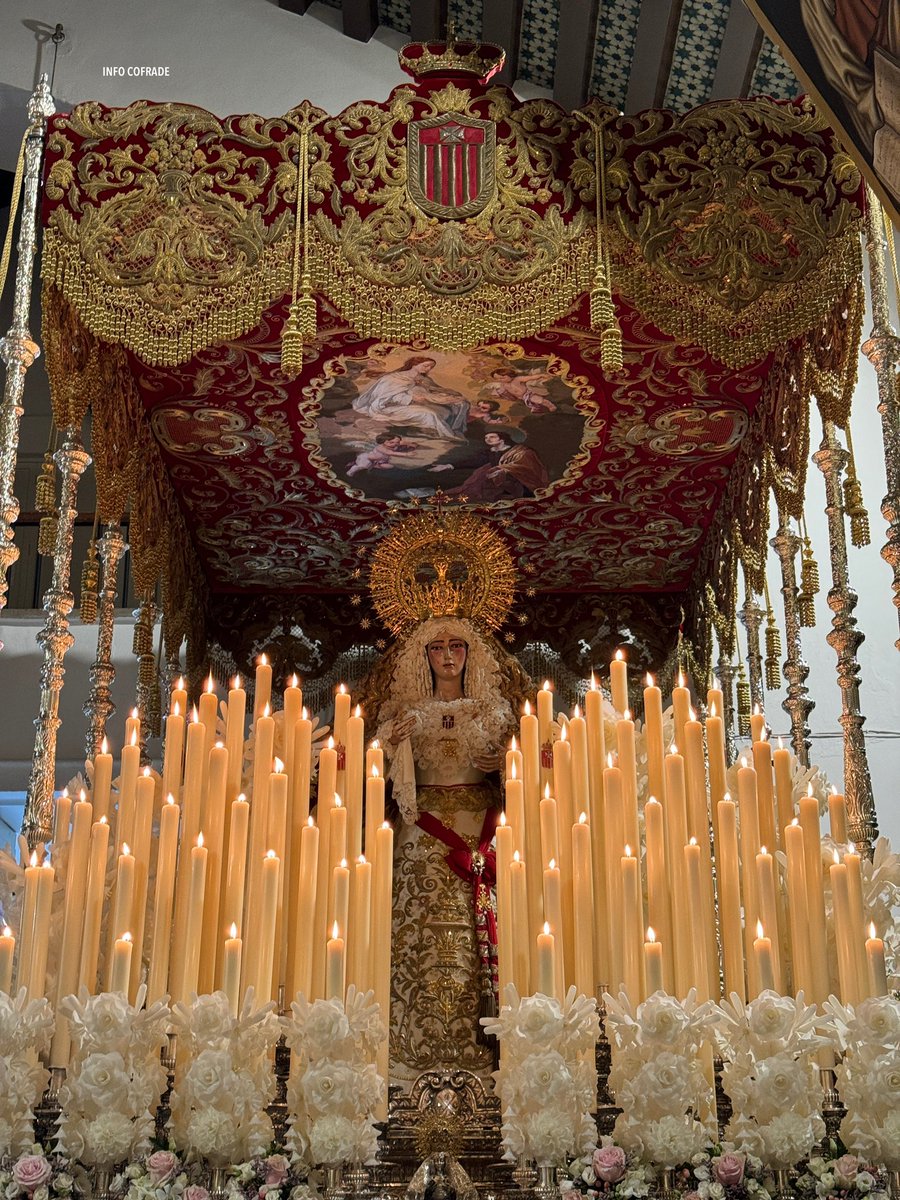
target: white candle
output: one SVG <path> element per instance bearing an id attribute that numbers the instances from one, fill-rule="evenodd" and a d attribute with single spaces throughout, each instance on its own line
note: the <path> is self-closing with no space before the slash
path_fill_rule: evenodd
<path id="1" fill-rule="evenodd" d="M 229 936 L 224 943 L 222 988 L 228 999 L 229 1006 L 232 1016 L 236 1016 L 240 1006 L 240 982 L 242 939 L 237 936 L 237 924 L 232 923 Z"/>
<path id="2" fill-rule="evenodd" d="M 647 936 L 644 946 L 644 962 L 646 985 L 646 992 L 648 996 L 664 990 L 663 981 L 663 968 L 662 945 L 656 941 L 656 935 L 651 925 L 647 930 Z"/>
<path id="3" fill-rule="evenodd" d="M 332 937 L 328 940 L 326 948 L 326 999 L 336 999 L 343 1002 L 345 993 L 344 979 L 345 971 L 345 948 L 344 939 L 339 936 L 339 928 L 336 921 L 332 928 Z"/>
<path id="4" fill-rule="evenodd" d="M 556 976 L 555 951 L 555 942 L 549 924 L 544 922 L 543 931 L 537 937 L 537 992 L 549 997 L 556 996 L 555 980 Z"/>
<path id="5" fill-rule="evenodd" d="M 619 713 L 623 713 L 629 708 L 627 670 L 627 665 L 622 651 L 617 649 L 614 659 L 610 665 L 610 674 L 611 696 L 613 705 Z"/>
<path id="6" fill-rule="evenodd" d="M 127 998 L 131 968 L 133 948 L 132 938 L 130 933 L 126 931 L 114 943 L 113 961 L 111 966 L 109 991 L 116 993 L 121 993 Z"/>

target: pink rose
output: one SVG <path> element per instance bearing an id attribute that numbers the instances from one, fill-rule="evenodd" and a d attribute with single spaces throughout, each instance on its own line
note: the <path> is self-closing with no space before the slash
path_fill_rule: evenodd
<path id="1" fill-rule="evenodd" d="M 265 1181 L 267 1185 L 278 1187 L 285 1181 L 289 1173 L 289 1163 L 286 1157 L 281 1154 L 272 1154 L 265 1161 L 266 1176 Z"/>
<path id="2" fill-rule="evenodd" d="M 850 1154 L 845 1154 L 834 1162 L 832 1166 L 838 1186 L 851 1186 L 862 1166 L 862 1162 L 857 1156 Z"/>
<path id="3" fill-rule="evenodd" d="M 625 1175 L 626 1157 L 624 1150 L 617 1146 L 609 1146 L 595 1150 L 592 1159 L 592 1168 L 597 1178 L 607 1183 L 616 1183 Z"/>
<path id="4" fill-rule="evenodd" d="M 737 1187 L 743 1182 L 745 1167 L 745 1158 L 742 1154 L 732 1153 L 726 1153 L 713 1160 L 713 1170 L 716 1181 L 724 1187 Z"/>
<path id="5" fill-rule="evenodd" d="M 210 1194 L 206 1188 L 201 1185 L 195 1184 L 191 1184 L 184 1188 L 182 1195 L 182 1200 L 210 1200 Z"/>
<path id="6" fill-rule="evenodd" d="M 12 1176 L 15 1183 L 22 1189 L 30 1194 L 40 1187 L 48 1182 L 52 1174 L 52 1167 L 44 1155 L 23 1155 L 14 1163 L 12 1169 Z"/>
<path id="7" fill-rule="evenodd" d="M 176 1155 L 170 1151 L 158 1150 L 149 1156 L 147 1163 L 148 1175 L 152 1185 L 157 1186 L 170 1180 L 177 1172 L 180 1164 Z"/>

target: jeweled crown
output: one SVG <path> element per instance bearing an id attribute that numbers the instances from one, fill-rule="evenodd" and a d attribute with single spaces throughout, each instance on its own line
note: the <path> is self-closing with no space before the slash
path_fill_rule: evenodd
<path id="1" fill-rule="evenodd" d="M 375 610 L 393 633 L 398 634 L 421 621 L 440 616 L 466 617 L 491 632 L 501 625 L 511 605 L 515 583 L 515 571 L 509 549 L 502 538 L 482 520 L 466 510 L 445 509 L 411 515 L 396 525 L 377 546 L 371 563 L 370 586 Z"/>
<path id="2" fill-rule="evenodd" d="M 410 42 L 402 47 L 398 55 L 401 68 L 408 74 L 417 79 L 433 76 L 445 77 L 457 75 L 472 76 L 484 84 L 504 66 L 506 51 L 497 44 L 457 39 L 451 30 L 446 39 L 426 42 Z"/>

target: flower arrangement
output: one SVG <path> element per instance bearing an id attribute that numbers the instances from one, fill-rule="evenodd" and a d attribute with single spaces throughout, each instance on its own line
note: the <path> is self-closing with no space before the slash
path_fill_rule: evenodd
<path id="1" fill-rule="evenodd" d="M 888 1200 L 888 1183 L 883 1170 L 871 1165 L 854 1154 L 845 1153 L 838 1156 L 811 1158 L 805 1170 L 797 1180 L 796 1189 L 801 1196 L 816 1197 L 820 1200 L 859 1200 L 863 1197 L 869 1197 L 873 1200 Z"/>
<path id="2" fill-rule="evenodd" d="M 834 1022 L 838 1043 L 844 1052 L 843 1060 L 836 1068 L 839 1091 L 847 1111 L 840 1128 L 841 1137 L 848 1149 L 861 1156 L 883 1164 L 892 1170 L 900 1170 L 900 1001 L 892 996 L 868 998 L 856 1007 L 844 1006 L 833 995 L 825 1005 Z"/>
<path id="3" fill-rule="evenodd" d="M 818 1070 L 813 1058 L 816 1051 L 831 1044 L 829 1037 L 821 1035 L 828 1025 L 813 1005 L 806 1006 L 801 992 L 795 999 L 767 991 L 745 1005 L 735 993 L 718 1006 L 717 1034 L 723 1061 L 723 1087 L 732 1101 L 733 1115 L 725 1133 L 738 1150 L 759 1157 L 774 1169 L 787 1169 L 808 1156 L 814 1144 L 825 1135 L 825 1126 L 820 1114 L 823 1097 Z"/>
<path id="4" fill-rule="evenodd" d="M 59 1092 L 62 1109 L 59 1130 L 59 1148 L 64 1154 L 87 1165 L 108 1169 L 116 1164 L 148 1152 L 154 1132 L 154 1109 L 165 1082 L 160 1062 L 160 1049 L 166 1039 L 165 1030 L 169 1015 L 168 1007 L 160 1000 L 144 1010 L 145 985 L 139 987 L 134 1006 L 121 993 L 105 992 L 91 997 L 84 987 L 78 995 L 64 997 L 59 1012 L 69 1020 L 75 1049 L 65 1083 Z"/>
<path id="5" fill-rule="evenodd" d="M 712 1003 L 698 1004 L 694 988 L 683 1002 L 659 992 L 634 1007 L 623 991 L 616 1000 L 606 995 L 606 1027 L 611 1046 L 611 1068 L 608 1085 L 622 1111 L 616 1120 L 615 1134 L 618 1144 L 643 1162 L 651 1162 L 670 1169 L 689 1161 L 715 1138 L 715 1104 L 712 1083 L 703 1070 L 704 1053 L 711 1059 L 709 1048 L 703 1048 L 716 1014 Z"/>
<path id="6" fill-rule="evenodd" d="M 672 1189 L 683 1194 L 686 1200 L 769 1200 L 772 1175 L 766 1176 L 762 1162 L 753 1156 L 740 1153 L 728 1146 L 711 1145 L 693 1155 L 679 1170 L 672 1172 Z M 570 1165 L 572 1181 L 567 1187 L 576 1189 L 591 1200 L 640 1198 L 659 1191 L 658 1168 L 643 1162 L 633 1154 L 628 1153 L 611 1138 L 604 1137 L 592 1155 L 577 1160 Z"/>
<path id="7" fill-rule="evenodd" d="M 33 1107 L 40 1097 L 46 1084 L 47 1072 L 37 1064 L 37 1053 L 48 1047 L 54 1024 L 52 1008 L 46 999 L 28 1000 L 26 991 L 23 987 L 14 997 L 0 991 L 0 1157 L 19 1154 L 33 1143 Z"/>
<path id="8" fill-rule="evenodd" d="M 175 1006 L 173 1014 L 179 1036 L 179 1053 L 185 1063 L 172 1094 L 170 1128 L 177 1151 L 205 1158 L 213 1166 L 222 1167 L 264 1154 L 273 1138 L 272 1124 L 266 1109 L 274 1094 L 274 1080 L 269 1057 L 281 1030 L 271 1002 L 255 1010 L 252 989 L 248 989 L 241 1013 L 232 1017 L 226 993 L 218 991 Z"/>
<path id="9" fill-rule="evenodd" d="M 384 1095 L 385 1082 L 374 1067 L 377 1048 L 385 1033 L 379 1007 L 370 991 L 363 993 L 349 986 L 345 1004 L 337 999 L 309 1001 L 300 993 L 291 1005 L 292 1015 L 284 1019 L 285 1038 L 295 1057 L 287 1098 L 289 1117 L 288 1147 L 299 1157 L 307 1157 L 315 1164 L 337 1165 L 374 1163 L 377 1146 L 374 1112 Z"/>
<path id="10" fill-rule="evenodd" d="M 66 1200 L 75 1193 L 85 1191 L 87 1183 L 83 1170 L 76 1168 L 71 1170 L 68 1160 L 58 1155 L 46 1155 L 39 1144 L 35 1144 L 13 1160 L 4 1163 L 0 1170 L 0 1192 L 6 1200 Z"/>
<path id="11" fill-rule="evenodd" d="M 481 1018 L 487 1032 L 500 1038 L 501 1068 L 495 1075 L 495 1088 L 501 1100 L 503 1114 L 502 1139 L 505 1160 L 530 1159 L 542 1166 L 559 1166 L 596 1145 L 597 1130 L 591 1114 L 595 1101 L 594 1050 L 600 1033 L 595 999 L 577 994 L 573 986 L 563 1001 L 542 994 L 520 997 L 513 985 L 507 985 L 506 1000 L 497 1018 Z"/>
<path id="12" fill-rule="evenodd" d="M 311 1200 L 318 1195 L 308 1182 L 304 1168 L 298 1171 L 298 1163 L 279 1153 L 273 1153 L 264 1158 L 258 1158 L 231 1168 L 226 1184 L 226 1200 Z M 185 1197 L 185 1200 L 205 1200 L 201 1197 Z"/>

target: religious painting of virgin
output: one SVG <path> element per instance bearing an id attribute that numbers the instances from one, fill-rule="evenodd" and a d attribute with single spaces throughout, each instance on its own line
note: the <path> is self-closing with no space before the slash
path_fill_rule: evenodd
<path id="1" fill-rule="evenodd" d="M 592 391 L 583 377 L 571 377 L 567 362 L 556 356 L 529 357 L 517 346 L 447 353 L 380 346 L 363 357 L 342 356 L 327 364 L 319 396 L 320 409 L 315 422 L 321 450 L 338 479 L 368 498 L 400 500 L 429 496 L 438 490 L 481 503 L 537 497 L 563 477 L 583 443 L 587 417 L 595 408 L 586 396 Z"/>
<path id="2" fill-rule="evenodd" d="M 894 0 L 747 0 L 748 6 L 782 52 L 801 81 L 831 119 L 847 150 L 851 153 L 890 210 L 895 223 L 900 222 L 900 5 Z"/>

